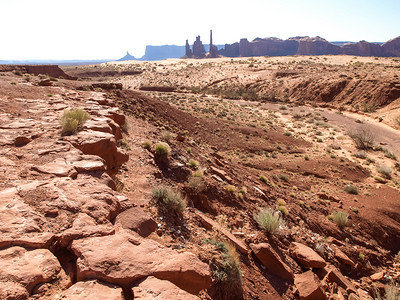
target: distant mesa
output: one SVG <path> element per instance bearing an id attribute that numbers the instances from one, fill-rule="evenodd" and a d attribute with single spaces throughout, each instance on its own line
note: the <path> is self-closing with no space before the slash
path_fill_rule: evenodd
<path id="1" fill-rule="evenodd" d="M 129 53 L 127 50 L 127 54 L 123 57 L 117 60 L 118 61 L 123 61 L 136 60 L 136 58 L 130 54 Z"/>
<path id="2" fill-rule="evenodd" d="M 245 38 L 232 44 L 226 44 L 223 48 L 219 49 L 213 45 L 212 38 L 212 30 L 210 33 L 210 50 L 207 54 L 198 35 L 191 50 L 188 41 L 186 41 L 185 52 L 184 58 L 206 58 L 223 56 L 226 57 L 241 57 L 264 56 L 312 55 L 343 55 L 366 56 L 391 57 L 400 57 L 400 36 L 383 44 L 379 43 L 373 43 L 362 41 L 356 43 L 348 42 L 330 42 L 320 37 L 314 37 L 302 36 L 294 37 L 284 40 L 275 37 L 263 38 L 257 38 L 250 42 Z"/>

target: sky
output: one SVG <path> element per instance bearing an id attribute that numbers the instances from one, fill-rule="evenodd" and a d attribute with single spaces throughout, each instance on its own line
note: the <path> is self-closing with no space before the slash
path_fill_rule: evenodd
<path id="1" fill-rule="evenodd" d="M 111 1 L 97 0 L 0 0 L 0 60 L 47 59 L 116 59 L 125 55 L 127 50 L 136 57 L 142 57 L 146 45 L 185 44 L 186 39 L 192 44 L 196 36 L 201 35 L 204 44 L 209 42 L 209 29 L 213 30 L 213 44 L 221 44 L 237 42 L 242 38 L 252 40 L 257 37 L 278 37 L 284 39 L 295 36 L 319 36 L 331 41 L 357 41 L 384 42 L 400 35 L 400 0 L 248 0 L 244 1 L 208 0 L 195 1 L 161 0 L 115 0 Z"/>

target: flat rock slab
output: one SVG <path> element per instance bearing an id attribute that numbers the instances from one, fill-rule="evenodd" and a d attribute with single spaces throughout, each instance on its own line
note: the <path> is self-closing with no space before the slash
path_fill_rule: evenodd
<path id="1" fill-rule="evenodd" d="M 9 281 L 17 283 L 24 287 L 29 293 L 32 291 L 33 287 L 40 283 L 48 282 L 56 278 L 61 271 L 61 267 L 56 257 L 47 249 L 38 249 L 29 251 L 21 247 L 12 247 L 4 250 L 0 250 L 0 281 L 5 282 Z"/>
<path id="2" fill-rule="evenodd" d="M 38 166 L 34 166 L 31 168 L 42 173 L 51 174 L 62 177 L 74 177 L 78 174 L 74 167 L 69 164 L 64 160 L 66 159 L 58 158 L 53 162 L 51 162 L 44 165 Z"/>
<path id="3" fill-rule="evenodd" d="M 325 293 L 323 291 L 320 283 L 316 275 L 315 275 L 311 270 L 304 273 L 295 276 L 295 280 L 294 280 L 296 288 L 298 289 L 299 295 L 301 300 L 322 300 L 326 299 Z"/>
<path id="4" fill-rule="evenodd" d="M 94 280 L 89 281 L 84 281 L 78 282 L 63 292 L 60 299 L 71 300 L 93 299 L 100 300 L 123 300 L 122 288 L 114 285 L 112 285 Z"/>
<path id="5" fill-rule="evenodd" d="M 164 247 L 153 240 L 141 238 L 138 234 L 128 231 L 122 230 L 115 235 L 103 237 L 96 237 L 72 241 L 71 249 L 77 257 L 77 280 L 93 279 L 93 278 L 119 285 L 129 285 L 142 278 L 152 276 L 170 281 L 179 287 L 193 294 L 197 294 L 201 290 L 210 286 L 211 279 L 208 265 L 200 261 L 194 254 L 187 252 L 181 253 Z"/>
<path id="6" fill-rule="evenodd" d="M 18 190 L 14 188 L 4 190 L 0 191 L 0 247 L 15 246 L 25 246 L 33 248 L 44 248 L 48 247 L 54 237 L 54 234 L 42 228 L 42 224 L 46 223 L 46 219 L 33 208 L 24 202 L 18 194 Z"/>
<path id="7" fill-rule="evenodd" d="M 181 289 L 169 281 L 165 280 L 161 280 L 151 276 L 148 277 L 137 286 L 132 289 L 134 294 L 135 299 L 147 300 L 160 299 L 189 300 L 195 300 L 199 298 Z"/>
<path id="8" fill-rule="evenodd" d="M 307 246 L 300 243 L 294 242 L 292 242 L 289 248 L 291 252 L 292 256 L 297 262 L 306 267 L 315 268 L 322 268 L 326 266 L 326 264 L 325 260 L 314 251 L 314 250 Z"/>
<path id="9" fill-rule="evenodd" d="M 281 278 L 293 283 L 294 275 L 291 269 L 286 265 L 275 251 L 269 244 L 265 243 L 259 244 L 250 244 L 250 247 L 253 251 L 256 256 L 270 272 L 276 275 Z"/>

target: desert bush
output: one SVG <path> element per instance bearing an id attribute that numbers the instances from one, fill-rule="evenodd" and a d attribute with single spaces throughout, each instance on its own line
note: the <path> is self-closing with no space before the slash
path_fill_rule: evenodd
<path id="1" fill-rule="evenodd" d="M 377 170 L 381 175 L 387 179 L 391 179 L 392 178 L 391 173 L 392 173 L 392 169 L 390 167 L 382 165 L 378 165 L 380 166 L 377 166 Z"/>
<path id="2" fill-rule="evenodd" d="M 189 160 L 189 164 L 192 168 L 197 169 L 199 165 L 199 162 L 195 160 L 191 159 Z"/>
<path id="3" fill-rule="evenodd" d="M 353 185 L 349 184 L 347 184 L 344 189 L 344 191 L 350 194 L 354 194 L 355 195 L 359 194 L 359 191 L 357 187 Z"/>
<path id="4" fill-rule="evenodd" d="M 397 159 L 396 155 L 387 149 L 386 148 L 382 148 L 382 150 L 385 156 L 386 157 L 390 159 L 392 159 L 396 161 L 397 161 Z"/>
<path id="5" fill-rule="evenodd" d="M 182 213 L 185 209 L 186 207 L 186 203 L 185 201 L 179 193 L 167 187 L 162 187 L 158 188 L 154 188 L 152 191 L 152 198 L 156 201 L 156 205 L 157 204 L 169 210 L 170 210 L 174 211 L 178 213 Z"/>
<path id="6" fill-rule="evenodd" d="M 163 130 L 160 134 L 160 138 L 164 141 L 168 143 L 174 138 L 174 134 L 169 131 L 165 130 Z"/>
<path id="7" fill-rule="evenodd" d="M 282 212 L 280 213 L 284 216 L 287 216 L 289 213 L 288 209 L 284 206 L 280 205 L 282 206 L 278 206 L 277 208 L 279 212 Z"/>
<path id="8" fill-rule="evenodd" d="M 62 128 L 62 134 L 72 134 L 77 131 L 79 127 L 83 125 L 88 119 L 89 118 L 89 114 L 85 111 L 83 109 L 75 108 L 74 109 L 66 110 L 64 111 L 62 117 L 61 115 L 60 121 Z"/>
<path id="9" fill-rule="evenodd" d="M 150 140 L 146 140 L 142 142 L 142 147 L 145 149 L 150 150 L 152 146 L 152 144 Z"/>
<path id="10" fill-rule="evenodd" d="M 394 123 L 400 126 L 400 115 L 398 115 L 396 116 L 394 121 L 396 122 Z"/>
<path id="11" fill-rule="evenodd" d="M 360 151 L 358 152 L 357 152 L 353 155 L 356 157 L 362 159 L 366 159 L 367 157 L 367 155 L 365 151 Z"/>
<path id="12" fill-rule="evenodd" d="M 392 284 L 385 286 L 385 295 L 383 298 L 380 294 L 379 291 L 375 289 L 376 299 L 379 300 L 399 300 L 400 298 L 400 292 L 399 290 L 393 282 Z"/>
<path id="13" fill-rule="evenodd" d="M 273 211 L 272 209 L 268 208 L 267 209 L 263 209 L 258 212 L 259 213 L 254 214 L 254 218 L 258 225 L 269 234 L 273 234 L 279 231 L 280 228 L 284 226 L 284 221 L 281 217 L 278 211 Z"/>
<path id="14" fill-rule="evenodd" d="M 236 187 L 232 185 L 226 185 L 225 187 L 226 191 L 230 192 L 231 193 L 235 193 L 236 191 Z"/>
<path id="15" fill-rule="evenodd" d="M 375 138 L 375 136 L 369 129 L 365 128 L 358 129 L 360 130 L 349 132 L 350 139 L 351 138 L 352 139 L 357 149 L 363 150 L 367 150 L 372 149 L 374 144 Z"/>
<path id="16" fill-rule="evenodd" d="M 340 211 L 336 211 L 332 213 L 332 217 L 334 222 L 338 225 L 338 227 L 342 229 L 343 228 L 347 225 L 348 217 L 347 213 Z"/>
<path id="17" fill-rule="evenodd" d="M 263 183 L 267 183 L 268 181 L 266 177 L 262 175 L 261 174 L 259 178 Z"/>
<path id="18" fill-rule="evenodd" d="M 191 176 L 188 181 L 187 184 L 187 186 L 197 192 L 200 192 L 204 190 L 206 186 L 205 187 L 205 183 L 203 177 L 199 176 Z"/>
<path id="19" fill-rule="evenodd" d="M 155 144 L 154 149 L 155 155 L 160 158 L 167 158 L 169 157 L 171 153 L 171 149 L 169 145 L 167 143 L 161 142 L 159 142 Z"/>
<path id="20" fill-rule="evenodd" d="M 217 243 L 217 247 L 223 251 L 222 258 L 223 256 L 223 266 L 216 269 L 214 273 L 217 288 L 217 292 L 216 299 L 241 299 L 243 291 L 242 288 L 242 272 L 240 266 L 240 258 L 234 246 L 229 243 L 219 242 L 221 243 Z"/>

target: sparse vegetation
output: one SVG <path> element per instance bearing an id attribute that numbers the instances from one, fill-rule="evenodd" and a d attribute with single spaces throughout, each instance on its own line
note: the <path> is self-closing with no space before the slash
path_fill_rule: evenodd
<path id="1" fill-rule="evenodd" d="M 274 234 L 278 232 L 280 228 L 282 228 L 285 224 L 284 220 L 281 217 L 279 212 L 278 211 L 274 211 L 270 208 L 266 208 L 268 209 L 263 209 L 254 215 L 255 220 L 261 228 L 269 234 Z"/>
<path id="2" fill-rule="evenodd" d="M 62 118 L 61 116 L 60 121 L 62 128 L 62 134 L 66 135 L 67 134 L 72 134 L 76 132 L 79 128 L 81 126 L 88 120 L 89 116 L 87 112 L 82 109 L 77 108 L 73 108 L 75 109 L 65 110 L 63 113 Z"/>
<path id="3" fill-rule="evenodd" d="M 190 188 L 196 192 L 200 192 L 204 190 L 206 186 L 204 180 L 202 176 L 196 176 L 192 175 L 189 179 L 187 185 Z"/>
<path id="4" fill-rule="evenodd" d="M 170 141 L 174 138 L 174 134 L 169 131 L 165 130 L 163 130 L 160 134 L 161 141 L 162 140 L 166 142 L 166 143 L 170 143 Z"/>
<path id="5" fill-rule="evenodd" d="M 360 150 L 368 150 L 373 149 L 373 147 L 375 139 L 375 135 L 369 129 L 365 128 L 362 128 L 356 131 L 350 132 L 349 131 L 349 135 L 355 144 L 356 148 Z"/>
<path id="6" fill-rule="evenodd" d="M 344 189 L 344 191 L 350 194 L 358 195 L 359 194 L 359 190 L 356 186 L 349 184 L 347 184 Z"/>
<path id="7" fill-rule="evenodd" d="M 189 160 L 189 164 L 192 168 L 197 169 L 199 165 L 199 162 L 195 160 L 191 159 Z"/>
<path id="8" fill-rule="evenodd" d="M 348 217 L 347 213 L 342 211 L 336 211 L 332 213 L 332 215 L 333 221 L 337 224 L 340 229 L 342 229 L 347 225 Z"/>
<path id="9" fill-rule="evenodd" d="M 389 179 L 389 181 L 392 177 L 392 169 L 390 167 L 383 165 L 379 165 L 378 167 L 377 165 L 377 170 L 381 175 L 387 179 Z"/>
<path id="10" fill-rule="evenodd" d="M 152 191 L 152 198 L 156 201 L 156 205 L 157 204 L 169 210 L 170 210 L 174 211 L 178 213 L 182 213 L 186 208 L 186 202 L 182 196 L 181 195 L 181 194 L 167 187 L 163 187 L 159 188 L 154 188 Z"/>
<path id="11" fill-rule="evenodd" d="M 167 143 L 161 142 L 157 142 L 154 147 L 155 155 L 160 158 L 167 158 L 169 157 L 171 153 L 171 149 L 169 145 Z"/>
<path id="12" fill-rule="evenodd" d="M 146 140 L 142 142 L 142 147 L 145 149 L 150 150 L 152 146 L 152 142 L 150 140 Z"/>

